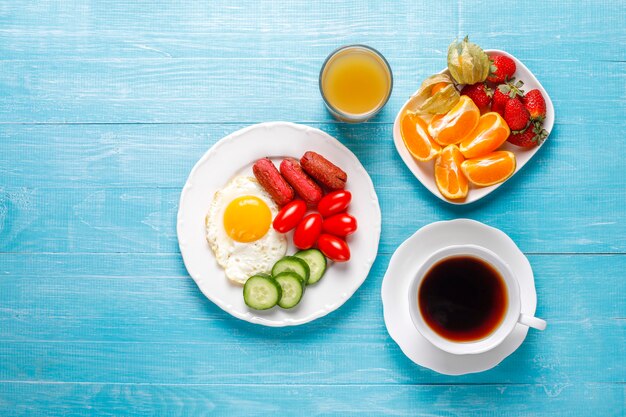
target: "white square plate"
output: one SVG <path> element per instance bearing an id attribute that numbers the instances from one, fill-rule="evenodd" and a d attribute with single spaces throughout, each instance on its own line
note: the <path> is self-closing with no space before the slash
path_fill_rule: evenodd
<path id="1" fill-rule="evenodd" d="M 393 132 L 394 144 L 403 161 L 419 181 L 438 198 L 451 204 L 462 205 L 474 202 L 486 196 L 501 186 L 505 182 L 486 187 L 476 187 L 471 184 L 467 198 L 461 201 L 448 200 L 441 194 L 436 185 L 434 177 L 434 164 L 433 160 L 424 162 L 416 161 L 411 155 L 404 144 L 400 131 L 399 123 L 408 101 L 407 101 L 398 113 L 394 123 Z M 553 128 L 555 117 L 553 104 L 549 95 L 534 75 L 522 62 L 512 55 L 500 50 L 484 50 L 488 55 L 503 55 L 512 59 L 516 64 L 515 78 L 524 82 L 523 90 L 527 92 L 535 88 L 540 90 L 546 102 L 546 116 L 543 127 L 547 132 L 549 136 Z M 518 147 L 507 142 L 498 149 L 514 152 L 516 158 L 516 169 L 514 175 L 530 160 L 545 142 L 537 146 L 529 149 Z M 441 72 L 448 73 L 447 68 Z"/>

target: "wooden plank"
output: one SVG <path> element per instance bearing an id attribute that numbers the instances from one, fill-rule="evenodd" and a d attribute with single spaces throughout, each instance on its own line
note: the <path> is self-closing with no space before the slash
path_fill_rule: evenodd
<path id="1" fill-rule="evenodd" d="M 172 220 L 176 213 L 179 190 L 194 162 L 218 139 L 244 125 L 97 125 L 47 126 L 6 126 L 0 142 L 0 169 L 5 187 L 0 193 L 5 220 L 1 232 L 4 238 L 0 246 L 6 251 L 140 251 L 177 252 Z M 412 176 L 388 141 L 391 135 L 391 126 L 386 124 L 369 124 L 349 127 L 335 124 L 316 124 L 322 129 L 337 137 L 354 151 L 371 174 L 386 212 L 384 236 L 405 237 L 428 221 L 469 215 L 507 229 L 524 250 L 534 252 L 621 252 L 625 246 L 617 239 L 624 223 L 618 214 L 625 201 L 621 191 L 626 185 L 626 177 L 610 175 L 621 166 L 618 158 L 604 160 L 602 169 L 587 163 L 588 156 L 596 153 L 596 142 L 587 139 L 595 134 L 595 126 L 558 125 L 549 143 L 523 171 L 491 197 L 469 209 L 450 207 L 431 196 Z M 605 137 L 608 154 L 618 154 L 620 145 L 619 130 L 610 130 Z M 587 213 L 578 230 L 572 228 L 571 201 Z M 517 218 L 502 216 L 513 207 L 520 207 L 525 214 Z M 387 246 L 385 238 L 381 251 L 390 252 L 401 240 L 397 239 Z M 555 196 L 555 188 L 568 194 L 568 205 Z M 159 187 L 159 189 L 125 188 L 128 183 L 141 187 Z M 443 210 L 440 214 L 430 209 L 430 203 Z M 544 214 L 560 213 L 556 221 Z M 91 233 L 99 240 L 81 238 Z M 608 190 L 597 184 L 613 184 Z M 77 190 L 68 187 L 87 187 Z M 411 211 L 415 216 L 405 217 Z"/>
<path id="2" fill-rule="evenodd" d="M 0 381 L 65 382 L 165 383 L 170 384 L 208 383 L 215 384 L 282 383 L 287 379 L 309 384 L 425 384 L 448 383 L 532 383 L 573 384 L 587 382 L 624 382 L 626 367 L 621 360 L 626 353 L 622 343 L 626 328 L 624 320 L 608 320 L 603 322 L 584 325 L 580 323 L 556 324 L 552 332 L 532 332 L 521 347 L 494 369 L 476 375 L 452 376 L 441 375 L 412 363 L 391 339 L 384 342 L 367 343 L 359 340 L 334 344 L 325 342 L 326 336 L 313 334 L 305 341 L 291 341 L 288 335 L 262 330 L 263 336 L 255 335 L 261 330 L 239 333 L 237 340 L 219 343 L 166 342 L 139 343 L 135 342 L 3 342 L 0 346 Z M 581 364 L 581 351 L 587 352 Z"/>
<path id="3" fill-rule="evenodd" d="M 54 61 L 0 61 L 0 82 L 2 94 L 0 100 L 0 123 L 56 122 L 107 123 L 117 122 L 186 123 L 209 122 L 213 123 L 281 120 L 329 122 L 332 118 L 325 109 L 318 91 L 318 77 L 321 60 L 300 58 L 262 60 L 254 59 L 223 59 L 200 58 L 159 60 L 147 59 L 119 60 L 115 59 Z M 566 61 L 555 62 L 548 59 L 537 59 L 526 62 L 553 98 L 559 124 L 624 125 L 623 116 L 626 73 L 622 62 Z M 394 92 L 384 110 L 373 121 L 391 122 L 404 101 L 416 90 L 423 79 L 445 66 L 445 59 L 403 58 L 389 58 L 394 74 Z M 602 96 L 597 95 L 597 86 L 589 79 L 602 79 Z M 563 88 L 564 79 L 577 88 Z"/>
<path id="4" fill-rule="evenodd" d="M 620 155 L 626 107 L 626 11 L 622 2 L 583 3 L 573 0 L 546 2 L 535 8 L 523 2 L 507 4 L 507 13 L 520 19 L 494 19 L 491 1 L 398 2 L 268 1 L 235 3 L 224 0 L 188 5 L 177 2 L 120 1 L 98 2 L 44 0 L 36 2 L 6 2 L 0 6 L 0 369 L 0 415 L 268 415 L 400 415 L 623 416 L 625 412 L 626 338 L 624 185 Z M 342 309 L 319 321 L 294 329 L 265 329 L 232 319 L 204 298 L 184 270 L 176 244 L 175 217 L 179 191 L 190 168 L 211 143 L 241 126 L 270 119 L 314 122 L 350 146 L 373 175 L 385 218 L 380 255 L 367 282 Z M 417 228 L 435 220 L 473 217 L 505 230 L 529 255 L 537 277 L 539 313 L 550 321 L 546 333 L 532 332 L 521 348 L 493 371 L 458 378 L 442 376 L 411 364 L 385 332 L 379 296 L 381 278 L 394 248 Z M 446 47 L 454 36 L 467 34 L 485 47 L 508 50 L 526 62 L 553 96 L 558 121 L 551 141 L 521 175 L 476 207 L 451 208 L 428 194 L 401 163 L 390 142 L 390 125 L 397 109 L 424 77 L 444 67 Z M 380 49 L 389 59 L 396 75 L 394 96 L 381 115 L 368 125 L 347 126 L 334 122 L 320 104 L 316 75 L 325 56 L 338 45 L 362 41 Z"/>
<path id="5" fill-rule="evenodd" d="M 154 125 L 134 124 L 112 125 L 4 125 L 0 131 L 0 186 L 19 187 L 135 187 L 182 188 L 192 167 L 211 146 L 225 136 L 250 124 L 204 124 L 196 125 L 176 124 Z M 610 183 L 614 189 L 626 188 L 626 177 L 612 175 L 622 167 L 621 158 L 605 157 L 600 170 L 596 165 L 587 163 L 590 155 L 598 155 L 598 141 L 590 139 L 598 136 L 597 126 L 557 124 L 546 145 L 520 175 L 520 187 L 562 189 L 568 193 L 577 193 L 598 188 L 599 184 Z M 365 166 L 377 187 L 403 187 L 407 189 L 419 188 L 417 181 L 405 166 L 392 143 L 392 125 L 385 123 L 350 125 L 331 123 L 311 123 L 310 125 L 326 132 L 335 137 L 353 151 Z M 602 132 L 602 155 L 618 155 L 622 149 L 622 131 L 616 127 Z"/>
<path id="6" fill-rule="evenodd" d="M 297 380 L 284 385 L 239 385 L 233 386 L 144 384 L 140 385 L 96 384 L 54 384 L 48 383 L 26 384 L 0 384 L 0 412 L 16 417 L 37 415 L 73 417 L 94 416 L 151 416 L 155 415 L 180 416 L 226 415 L 233 416 L 283 415 L 296 416 L 325 416 L 333 414 L 345 416 L 380 416 L 384 415 L 405 416 L 494 416 L 527 417 L 553 415 L 565 417 L 585 417 L 592 415 L 607 417 L 621 417 L 624 413 L 624 387 L 616 384 L 506 385 L 502 384 L 488 385 L 386 386 L 366 385 L 346 385 L 334 386 L 298 385 Z"/>
<path id="7" fill-rule="evenodd" d="M 490 46 L 497 49 L 504 49 L 516 55 L 516 50 L 528 51 L 528 57 L 537 56 L 547 58 L 577 59 L 584 55 L 594 60 L 623 61 L 626 56 L 625 51 L 617 51 L 618 46 L 626 41 L 626 13 L 620 1 L 590 2 L 543 2 L 537 7 L 529 7 L 528 3 L 518 2 L 507 7 L 508 11 L 522 18 L 518 25 L 504 19 L 496 19 L 493 14 L 486 12 L 494 6 L 489 0 L 478 1 L 459 1 L 459 35 L 471 34 L 472 40 L 481 45 L 494 45 L 502 44 L 507 47 Z M 605 44 L 596 43 L 597 38 L 604 38 Z M 571 44 L 563 38 L 570 38 Z M 563 78 L 568 76 L 563 72 Z"/>
<path id="8" fill-rule="evenodd" d="M 105 341 L 110 339 L 124 341 L 150 341 L 153 334 L 148 327 L 161 320 L 172 320 L 162 324 L 171 326 L 161 340 L 174 341 L 186 337 L 191 341 L 211 341 L 211 332 L 224 324 L 211 322 L 229 317 L 205 299 L 185 271 L 179 255 L 129 254 L 0 254 L 0 319 L 9 320 L 0 329 L 0 339 L 23 341 L 50 340 Z M 539 295 L 538 314 L 552 320 L 568 322 L 601 321 L 607 319 L 626 318 L 626 304 L 619 302 L 626 297 L 626 284 L 622 274 L 626 267 L 626 256 L 622 255 L 528 255 L 534 269 L 537 289 Z M 356 333 L 347 334 L 347 339 L 357 336 L 356 331 L 377 336 L 384 334 L 379 289 L 390 255 L 380 255 L 373 267 L 369 277 L 347 306 L 341 322 Z M 141 320 L 145 320 L 141 334 L 123 332 L 125 322 L 142 325 Z M 100 324 L 96 327 L 87 326 L 76 334 L 71 333 L 76 325 L 87 319 Z M 314 328 L 334 327 L 334 318 L 310 324 Z M 563 297 L 563 288 L 569 287 L 576 288 L 576 293 Z M 189 320 L 207 320 L 207 323 L 187 322 Z M 202 333 L 208 326 L 211 331 L 207 334 Z M 106 321 L 110 318 L 115 318 L 114 324 Z M 335 333 L 341 330 L 326 329 Z"/>
<path id="9" fill-rule="evenodd" d="M 290 7 L 283 7 L 268 1 L 236 4 L 224 0 L 190 5 L 160 2 L 158 8 L 144 1 L 128 2 L 117 0 L 104 3 L 67 1 L 62 4 L 49 0 L 30 4 L 26 7 L 21 3 L 6 4 L 0 11 L 0 56 L 6 59 L 94 58 L 107 57 L 125 58 L 157 57 L 311 57 L 322 58 L 338 45 L 350 43 L 370 43 L 392 56 L 428 57 L 442 56 L 453 37 L 469 34 L 483 46 L 508 50 L 525 58 L 544 57 L 563 59 L 580 59 L 582 51 L 593 51 L 588 58 L 603 60 L 625 59 L 624 50 L 620 46 L 625 40 L 623 5 L 618 1 L 607 1 L 585 6 L 585 13 L 580 12 L 580 3 L 574 0 L 543 3 L 541 7 L 529 7 L 524 3 L 509 3 L 506 8 L 511 15 L 524 16 L 521 22 L 493 18 L 493 14 L 487 12 L 492 5 L 486 1 L 472 2 L 445 1 L 434 3 L 409 1 L 356 3 L 351 1 L 338 3 L 328 0 L 312 2 L 302 0 L 290 2 Z"/>
<path id="10" fill-rule="evenodd" d="M 626 346 L 621 342 L 626 334 L 626 308 L 621 301 L 626 293 L 626 284 L 622 278 L 626 257 L 622 255 L 608 256 L 530 256 L 531 263 L 537 272 L 538 314 L 550 321 L 547 332 L 530 332 L 526 341 L 517 352 L 492 371 L 458 378 L 442 376 L 412 364 L 388 336 L 383 322 L 379 288 L 389 257 L 380 257 L 367 281 L 351 300 L 338 311 L 309 325 L 284 329 L 265 328 L 232 319 L 204 298 L 191 279 L 184 277 L 174 256 L 89 255 L 75 263 L 82 256 L 55 255 L 47 260 L 43 254 L 32 258 L 32 270 L 22 262 L 30 258 L 24 255 L 2 255 L 4 266 L 0 283 L 0 380 L 107 382 L 212 383 L 247 383 L 254 375 L 269 383 L 280 383 L 285 376 L 296 376 L 307 383 L 455 383 L 467 382 L 502 383 L 572 383 L 576 381 L 623 382 L 626 364 L 616 359 L 626 356 Z M 580 351 L 583 346 L 586 353 L 584 368 L 580 361 Z M 273 363 L 277 357 L 290 357 L 290 361 Z M 564 298 L 564 287 L 576 288 Z M 597 270 L 604 271 L 601 278 L 595 276 Z"/>
<path id="11" fill-rule="evenodd" d="M 188 33 L 213 34 L 223 32 L 257 36 L 250 39 L 261 45 L 267 36 L 273 33 L 282 34 L 286 37 L 293 33 L 307 34 L 309 38 L 322 38 L 326 35 L 342 36 L 364 32 L 376 34 L 393 31 L 402 36 L 398 29 L 401 24 L 411 28 L 411 33 L 426 33 L 426 19 L 433 28 L 456 28 L 457 14 L 456 1 L 443 1 L 435 7 L 425 4 L 412 4 L 406 1 L 393 6 L 378 3 L 362 4 L 357 8 L 353 1 L 340 4 L 327 0 L 312 3 L 302 0 L 291 1 L 288 8 L 271 1 L 236 4 L 223 0 L 202 4 L 187 5 L 164 3 L 158 8 L 150 7 L 153 3 L 144 0 L 128 5 L 118 0 L 106 5 L 95 3 L 76 11 L 76 2 L 68 2 L 62 6 L 48 0 L 26 8 L 21 5 L 7 5 L 2 11 L 3 27 L 12 30 L 79 32 L 97 30 L 139 33 L 159 33 L 184 34 Z M 67 18 L 76 18 L 75 25 L 68 27 Z M 419 15 L 422 25 L 418 26 L 412 19 Z M 39 25 L 32 25 L 36 19 Z"/>
<path id="12" fill-rule="evenodd" d="M 540 181 L 534 184 L 527 183 L 526 174 L 540 176 L 540 164 L 530 164 L 525 173 L 514 178 L 487 199 L 471 207 L 456 207 L 440 201 L 414 180 L 407 183 L 376 184 L 381 205 L 383 223 L 380 253 L 392 253 L 398 245 L 419 228 L 434 221 L 465 217 L 475 219 L 499 228 L 510 235 L 523 251 L 534 253 L 624 253 L 626 242 L 620 237 L 626 235 L 626 220 L 621 215 L 624 205 L 624 194 L 621 188 L 568 189 L 566 204 L 553 188 Z M 180 190 L 176 188 L 99 188 L 6 188 L 0 191 L 0 251 L 32 253 L 43 252 L 126 252 L 143 253 L 147 252 L 170 253 L 178 252 L 175 224 Z M 573 207 L 585 214 L 582 218 L 571 213 Z"/>

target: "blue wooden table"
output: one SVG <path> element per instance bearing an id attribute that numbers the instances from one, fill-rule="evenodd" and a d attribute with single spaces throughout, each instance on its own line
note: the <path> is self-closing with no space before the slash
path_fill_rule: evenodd
<path id="1" fill-rule="evenodd" d="M 439 2 L 403 1 L 211 1 L 193 4 L 171 1 L 5 1 L 0 2 L 0 416 L 272 415 L 623 416 L 625 412 L 626 348 L 626 179 L 624 139 L 626 124 L 626 7 L 623 1 L 581 2 L 577 0 L 507 3 L 483 1 L 452 0 Z M 193 164 L 216 140 L 242 127 L 272 119 L 310 124 L 332 134 L 356 153 L 372 177 L 381 202 L 383 226 L 379 256 L 365 284 L 341 309 L 306 326 L 282 329 L 264 328 L 235 320 L 203 297 L 185 270 L 176 244 L 175 221 L 180 190 Z M 477 219 L 507 232 L 527 255 L 535 271 L 539 314 L 550 322 L 547 332 L 531 331 L 521 348 L 492 371 L 459 377 L 440 375 L 409 362 L 385 331 L 380 296 L 381 281 L 393 250 L 417 229 L 431 222 L 460 217 Z M 523 171 L 485 200 L 467 207 L 453 207 L 433 197 L 408 171 L 393 148 L 391 133 L 394 114 L 424 78 L 444 67 L 446 47 L 455 37 L 467 34 L 485 48 L 503 49 L 516 55 L 534 72 L 552 96 L 558 118 L 550 139 Z M 370 44 L 387 56 L 395 75 L 394 93 L 384 111 L 368 124 L 348 125 L 334 121 L 324 109 L 317 87 L 318 70 L 325 56 L 338 45 L 356 42 Z"/>

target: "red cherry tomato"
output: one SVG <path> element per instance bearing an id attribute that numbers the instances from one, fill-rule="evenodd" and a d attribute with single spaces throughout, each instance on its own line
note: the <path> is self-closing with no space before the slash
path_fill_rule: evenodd
<path id="1" fill-rule="evenodd" d="M 276 216 L 273 222 L 273 228 L 280 233 L 286 233 L 296 227 L 307 211 L 307 206 L 305 202 L 301 200 L 294 200 L 283 207 Z"/>
<path id="2" fill-rule="evenodd" d="M 318 212 L 324 217 L 328 217 L 342 212 L 349 206 L 352 197 L 349 191 L 342 190 L 338 190 L 327 194 L 319 202 L 317 208 Z"/>
<path id="3" fill-rule="evenodd" d="M 344 237 L 349 235 L 353 233 L 357 230 L 357 223 L 356 219 L 352 216 L 346 213 L 342 213 L 331 216 L 325 219 L 323 223 L 323 232 L 331 234 L 340 237 Z"/>
<path id="4" fill-rule="evenodd" d="M 321 252 L 327 257 L 332 260 L 338 262 L 344 262 L 350 260 L 350 251 L 349 247 L 345 241 L 335 236 L 327 234 L 320 234 L 318 241 L 318 247 Z"/>
<path id="5" fill-rule="evenodd" d="M 317 241 L 322 229 L 323 220 L 321 215 L 317 213 L 313 213 L 306 215 L 298 225 L 294 233 L 293 240 L 295 246 L 300 249 L 308 249 L 314 246 Z"/>

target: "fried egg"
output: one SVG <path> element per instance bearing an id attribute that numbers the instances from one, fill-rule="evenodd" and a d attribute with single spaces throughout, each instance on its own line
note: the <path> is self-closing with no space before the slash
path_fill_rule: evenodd
<path id="1" fill-rule="evenodd" d="M 274 263 L 285 255 L 287 248 L 287 238 L 270 227 L 279 209 L 276 204 L 254 177 L 237 176 L 223 188 L 216 192 L 206 217 L 206 232 L 207 240 L 215 256 L 218 263 L 225 271 L 226 277 L 232 281 L 242 284 L 252 275 L 260 273 L 269 273 Z"/>

